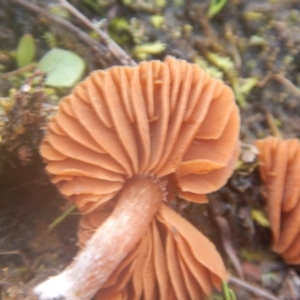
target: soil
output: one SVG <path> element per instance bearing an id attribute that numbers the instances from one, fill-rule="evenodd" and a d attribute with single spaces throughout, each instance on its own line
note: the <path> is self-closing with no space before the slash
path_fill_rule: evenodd
<path id="1" fill-rule="evenodd" d="M 121 47 L 134 56 L 134 47 L 139 44 L 159 41 L 166 44 L 166 50 L 156 55 L 149 55 L 147 59 L 163 59 L 167 54 L 190 61 L 195 61 L 195 57 L 202 57 L 209 65 L 215 66 L 208 58 L 211 52 L 230 59 L 234 65 L 232 70 L 223 71 L 223 80 L 231 86 L 248 78 L 255 78 L 258 82 L 244 97 L 245 103 L 241 102 L 241 140 L 251 145 L 255 139 L 280 132 L 283 137 L 300 137 L 300 93 L 297 87 L 300 86 L 300 37 L 299 33 L 300 19 L 300 2 L 296 0 L 276 1 L 228 0 L 224 8 L 210 20 L 207 16 L 209 1 L 169 0 L 164 8 L 152 4 L 160 1 L 131 0 L 126 7 L 121 1 L 114 0 L 82 1 L 77 0 L 70 2 L 91 20 L 107 19 L 102 30 L 110 30 L 112 37 L 116 29 L 109 25 L 115 18 L 124 18 L 131 27 L 122 34 Z M 0 124 L 2 137 L 0 167 L 0 299 L 31 299 L 30 289 L 44 279 L 59 272 L 71 261 L 77 250 L 76 233 L 79 214 L 71 214 L 50 232 L 49 225 L 67 209 L 68 203 L 50 182 L 44 170 L 44 165 L 38 153 L 39 143 L 45 131 L 48 115 L 44 110 L 44 103 L 54 105 L 53 101 L 36 89 L 30 96 L 18 90 L 33 75 L 28 73 L 3 79 L 0 72 L 0 99 L 7 97 L 13 88 L 17 90 L 20 101 L 16 101 L 12 109 L 1 114 Z M 263 212 L 264 201 L 261 192 L 261 184 L 254 163 L 246 163 L 237 170 L 224 188 L 210 196 L 210 205 L 191 204 L 179 199 L 173 207 L 212 240 L 221 252 L 231 273 L 238 278 L 237 269 L 224 249 L 224 240 L 231 245 L 243 271 L 245 281 L 274 295 L 279 299 L 300 299 L 299 267 L 286 265 L 270 250 L 271 238 L 270 230 L 257 223 L 250 214 L 255 209 Z M 0 66 L 4 66 L 4 73 L 17 69 L 12 53 L 16 48 L 21 37 L 28 33 L 34 37 L 37 50 L 37 60 L 50 49 L 44 37 L 45 31 L 54 33 L 59 47 L 78 53 L 87 63 L 86 73 L 118 63 L 112 59 L 103 64 L 92 49 L 85 45 L 74 35 L 45 18 L 31 12 L 20 5 L 11 5 L 9 0 L 0 0 Z M 238 299 L 267 299 L 234 284 L 230 284 Z M 158 28 L 154 27 L 150 20 L 156 13 L 164 17 L 164 24 Z M 224 237 L 217 224 L 221 217 L 225 221 L 229 234 Z M 89 32 L 80 22 L 70 16 L 69 20 L 83 31 Z M 45 8 L 54 1 L 28 1 Z M 61 96 L 69 91 L 57 91 L 57 95 Z M 269 74 L 280 74 L 279 80 Z M 25 129 L 20 133 L 16 124 Z M 32 118 L 24 118 L 29 114 Z"/>

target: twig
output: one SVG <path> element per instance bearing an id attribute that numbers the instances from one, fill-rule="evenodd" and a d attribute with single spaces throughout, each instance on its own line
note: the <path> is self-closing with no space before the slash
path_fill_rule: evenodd
<path id="1" fill-rule="evenodd" d="M 123 64 L 121 65 L 132 65 L 132 66 L 136 65 L 136 62 L 117 44 L 111 39 L 109 35 L 96 26 L 85 16 L 66 0 L 58 0 L 62 7 L 66 9 L 76 17 L 84 24 L 88 27 L 96 32 L 100 37 L 110 51 L 114 56 L 116 58 Z"/>
<path id="2" fill-rule="evenodd" d="M 21 257 L 23 261 L 23 262 L 28 269 L 30 268 L 30 263 L 28 258 L 19 250 L 12 250 L 8 251 L 0 251 L 0 255 L 17 255 Z"/>
<path id="3" fill-rule="evenodd" d="M 36 68 L 37 67 L 37 63 L 33 62 L 35 63 L 31 63 L 21 68 L 14 70 L 13 71 L 4 73 L 0 75 L 0 78 L 4 79 L 9 77 L 12 76 L 16 75 L 21 74 L 24 72 L 30 71 Z"/>
<path id="4" fill-rule="evenodd" d="M 274 117 L 270 111 L 266 111 L 265 116 L 266 114 L 266 118 L 268 125 L 269 129 L 270 128 L 272 135 L 276 137 L 281 138 L 281 134 L 280 131 L 276 125 L 274 118 Z"/>
<path id="5" fill-rule="evenodd" d="M 273 74 L 271 78 L 281 83 L 290 89 L 294 95 L 300 97 L 300 91 L 298 87 L 296 86 L 289 80 L 282 75 L 280 74 Z"/>
<path id="6" fill-rule="evenodd" d="M 237 255 L 232 244 L 232 239 L 231 235 L 230 228 L 226 219 L 220 216 L 215 216 L 215 220 L 219 229 L 222 242 L 222 244 L 226 253 L 230 259 L 236 271 L 240 278 L 244 278 L 242 267 Z"/>
<path id="7" fill-rule="evenodd" d="M 244 281 L 233 276 L 231 276 L 229 280 L 229 282 L 242 288 L 258 296 L 268 300 L 277 300 L 279 299 L 267 291 L 263 289 L 250 284 Z"/>
<path id="8" fill-rule="evenodd" d="M 275 80 L 286 86 L 288 88 L 289 88 L 294 95 L 300 97 L 300 89 L 292 83 L 292 82 L 282 75 L 277 73 L 268 73 L 257 85 L 258 87 L 262 87 L 271 79 Z"/>
<path id="9" fill-rule="evenodd" d="M 239 259 L 233 246 L 232 239 L 231 231 L 228 223 L 226 219 L 221 216 L 218 208 L 219 207 L 214 204 L 218 202 L 215 195 L 211 195 L 210 198 L 209 204 L 208 206 L 209 212 L 214 222 L 218 229 L 222 244 L 224 250 L 231 262 L 239 277 L 244 278 L 243 271 Z"/>
<path id="10" fill-rule="evenodd" d="M 271 78 L 272 77 L 272 73 L 270 72 L 268 72 L 257 84 L 256 86 L 261 88 L 264 87 Z"/>
<path id="11" fill-rule="evenodd" d="M 49 13 L 45 10 L 36 5 L 29 2 L 25 0 L 11 0 L 12 3 L 18 4 L 24 7 L 29 10 L 45 17 L 59 25 L 63 27 L 74 34 L 86 44 L 94 50 L 99 55 L 99 59 L 101 63 L 105 66 L 107 65 L 107 62 L 100 57 L 102 57 L 106 54 L 107 50 L 104 46 L 100 44 L 96 41 L 91 38 L 91 37 L 69 22 L 59 17 L 53 15 Z"/>

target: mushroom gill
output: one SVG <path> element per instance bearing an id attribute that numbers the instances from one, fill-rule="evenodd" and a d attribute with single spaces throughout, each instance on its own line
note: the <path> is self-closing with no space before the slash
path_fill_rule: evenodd
<path id="1" fill-rule="evenodd" d="M 162 204 L 155 218 L 152 222 L 146 234 L 136 247 L 131 251 L 113 273 L 107 281 L 97 293 L 94 299 L 189 299 L 193 299 L 197 300 L 207 298 L 212 292 L 214 288 L 220 286 L 221 280 L 227 280 L 227 274 L 220 256 L 211 242 L 192 225 L 166 205 Z M 111 207 L 84 216 L 81 220 L 78 234 L 80 247 L 83 247 L 86 242 L 110 214 Z M 174 296 L 169 298 L 169 294 Z"/>
<path id="2" fill-rule="evenodd" d="M 46 169 L 62 194 L 75 203 L 84 216 L 81 224 L 82 228 L 96 215 L 103 215 L 108 207 L 114 207 L 100 227 L 92 227 L 94 234 L 88 239 L 83 248 L 69 268 L 59 275 L 38 286 L 35 291 L 44 300 L 58 295 L 75 299 L 89 299 L 102 287 L 107 287 L 123 264 L 134 273 L 136 264 L 128 263 L 143 256 L 150 270 L 144 269 L 146 278 L 154 271 L 150 263 L 157 263 L 158 255 L 168 255 L 155 253 L 160 245 L 167 249 L 170 260 L 178 262 L 177 268 L 169 271 L 178 273 L 178 277 L 162 277 L 163 281 L 184 279 L 187 284 L 181 292 L 173 291 L 182 300 L 181 295 L 195 295 L 195 290 L 201 290 L 201 295 L 206 295 L 214 286 L 219 287 L 221 279 L 227 279 L 227 273 L 217 252 L 209 241 L 163 203 L 173 200 L 176 192 L 184 199 L 200 203 L 206 202 L 205 194 L 215 191 L 225 184 L 233 169 L 238 155 L 239 114 L 231 89 L 221 81 L 212 78 L 197 66 L 168 56 L 164 62 L 157 61 L 145 62 L 136 67 L 114 67 L 104 71 L 96 71 L 74 89 L 72 93 L 61 101 L 57 115 L 50 122 L 48 132 L 41 146 L 41 153 L 47 163 Z M 64 291 L 49 292 L 57 277 L 68 283 Z M 205 254 L 201 260 L 195 250 L 202 241 L 210 251 L 203 250 Z M 92 280 L 93 284 L 85 282 L 76 276 L 79 271 L 85 273 L 80 277 Z M 90 257 L 86 252 L 98 257 L 97 263 L 89 261 Z M 109 265 L 103 258 L 110 250 Z M 193 262 L 197 265 L 199 274 L 194 274 Z M 127 282 L 133 282 L 126 274 Z M 187 257 L 182 258 L 184 253 L 188 253 Z M 139 295 L 142 286 L 139 282 Z M 147 299 L 152 299 L 147 292 Z M 83 265 L 84 259 L 89 262 Z M 108 230 L 112 235 L 105 234 Z"/>
<path id="3" fill-rule="evenodd" d="M 259 169 L 261 178 L 264 184 L 264 192 L 266 200 L 266 212 L 270 221 L 273 237 L 272 248 L 276 253 L 280 254 L 287 263 L 292 264 L 300 264 L 300 188 L 299 184 L 300 180 L 300 143 L 298 139 L 289 139 L 285 140 L 273 137 L 257 140 L 256 145 L 259 150 Z"/>

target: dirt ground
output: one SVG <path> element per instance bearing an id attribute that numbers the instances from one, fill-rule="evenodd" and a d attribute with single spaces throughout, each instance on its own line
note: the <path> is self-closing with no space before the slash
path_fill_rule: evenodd
<path id="1" fill-rule="evenodd" d="M 300 2 L 296 0 L 279 1 L 275 0 L 228 0 L 223 9 L 210 20 L 207 16 L 209 1 L 171 0 L 162 5 L 160 1 L 146 0 L 119 1 L 115 0 L 82 1 L 76 0 L 71 3 L 91 20 L 107 19 L 102 28 L 116 38 L 121 47 L 137 61 L 141 54 L 136 47 L 148 43 L 160 42 L 165 45 L 164 50 L 154 54 L 147 54 L 146 59 L 163 59 L 167 54 L 193 62 L 204 62 L 215 72 L 219 72 L 227 83 L 234 88 L 241 111 L 241 141 L 252 145 L 254 140 L 272 134 L 280 134 L 284 137 L 300 137 L 300 33 Z M 0 116 L 1 142 L 0 177 L 0 299 L 30 299 L 29 291 L 38 282 L 61 271 L 72 259 L 77 250 L 76 233 L 79 214 L 72 213 L 50 232 L 49 225 L 67 209 L 68 204 L 49 181 L 38 153 L 38 146 L 45 130 L 48 116 L 44 103 L 55 106 L 57 102 L 38 92 L 29 96 L 19 92 L 21 100 L 8 110 L 4 109 Z M 179 199 L 173 207 L 212 240 L 217 245 L 232 275 L 236 278 L 243 274 L 243 281 L 251 286 L 246 288 L 231 282 L 230 286 L 238 299 L 268 299 L 269 294 L 275 295 L 273 299 L 292 300 L 300 299 L 300 267 L 285 265 L 278 256 L 270 251 L 271 235 L 269 228 L 263 227 L 252 215 L 253 210 L 262 212 L 264 203 L 261 191 L 261 184 L 254 163 L 242 164 L 224 188 L 210 196 L 210 205 L 191 204 Z M 0 68 L 0 100 L 8 97 L 12 89 L 18 90 L 33 74 L 29 72 L 4 76 L 2 75 L 17 69 L 13 54 L 21 37 L 28 33 L 34 37 L 36 44 L 36 61 L 49 50 L 49 43 L 44 37 L 46 31 L 53 34 L 59 47 L 75 52 L 87 62 L 86 74 L 94 70 L 121 63 L 108 52 L 104 59 L 76 36 L 52 21 L 27 9 L 16 1 L 0 0 Z M 47 10 L 56 1 L 26 0 Z M 74 17 L 70 16 L 66 19 L 85 32 L 90 31 Z M 152 16 L 161 16 L 164 24 L 154 27 Z M 211 53 L 227 59 L 229 66 L 224 66 Z M 56 93 L 58 98 L 69 92 L 60 89 Z M 24 116 L 29 114 L 35 118 L 28 123 Z M 120 25 L 120 18 L 127 22 L 125 28 Z M 16 124 L 26 129 L 20 133 Z M 268 294 L 259 296 L 260 289 Z M 223 231 L 220 222 L 225 222 Z"/>

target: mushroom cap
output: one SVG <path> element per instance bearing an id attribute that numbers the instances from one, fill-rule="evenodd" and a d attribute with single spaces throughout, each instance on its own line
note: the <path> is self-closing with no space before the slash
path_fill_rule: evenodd
<path id="1" fill-rule="evenodd" d="M 300 264 L 300 188 L 299 184 L 300 180 L 300 143 L 298 139 L 289 139 L 285 140 L 273 137 L 267 138 L 255 141 L 259 151 L 259 169 L 261 178 L 264 184 L 264 192 L 266 199 L 266 209 L 267 215 L 270 221 L 273 238 L 273 250 L 281 255 L 288 264 Z"/>
<path id="2" fill-rule="evenodd" d="M 179 195 L 187 200 L 201 203 L 206 201 L 205 194 L 215 191 L 225 184 L 234 167 L 238 150 L 239 118 L 238 109 L 234 101 L 232 90 L 221 81 L 212 78 L 197 66 L 168 56 L 164 62 L 156 61 L 144 62 L 136 67 L 114 67 L 104 71 L 96 71 L 85 80 L 76 86 L 72 93 L 60 102 L 58 113 L 50 122 L 48 132 L 39 150 L 47 163 L 46 169 L 62 194 L 75 203 L 81 212 L 85 214 L 95 211 L 110 200 L 114 200 L 128 178 L 141 174 L 149 174 L 167 181 L 174 176 Z"/>
<path id="3" fill-rule="evenodd" d="M 152 222 L 149 230 L 133 251 L 131 251 L 113 273 L 95 297 L 97 299 L 196 299 L 206 299 L 212 292 L 214 288 L 218 288 L 221 284 L 221 280 L 226 280 L 228 276 L 221 258 L 219 254 L 212 243 L 194 227 L 177 213 L 165 205 L 162 205 L 156 217 Z M 105 210 L 91 213 L 83 217 L 80 223 L 79 238 L 79 243 L 83 246 L 97 228 L 101 226 L 102 222 L 109 216 L 111 208 Z"/>

